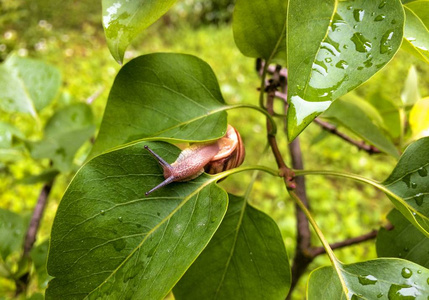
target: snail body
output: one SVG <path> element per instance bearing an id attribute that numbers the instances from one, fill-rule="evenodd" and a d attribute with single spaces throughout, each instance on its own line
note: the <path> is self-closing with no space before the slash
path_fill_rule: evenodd
<path id="1" fill-rule="evenodd" d="M 172 182 L 180 182 L 192 180 L 202 174 L 204 171 L 210 174 L 214 174 L 237 167 L 242 164 L 245 154 L 244 147 L 240 135 L 232 126 L 228 125 L 227 133 L 221 138 L 213 142 L 205 143 L 196 143 L 183 150 L 175 162 L 170 165 L 163 159 L 149 148 L 148 146 L 144 146 L 157 160 L 163 169 L 165 180 L 144 194 L 147 195 L 160 188 Z"/>

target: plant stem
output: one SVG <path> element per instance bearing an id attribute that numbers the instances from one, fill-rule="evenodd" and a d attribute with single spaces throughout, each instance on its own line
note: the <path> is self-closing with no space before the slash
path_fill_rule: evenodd
<path id="1" fill-rule="evenodd" d="M 34 244 L 39 227 L 41 219 L 43 215 L 47 202 L 48 197 L 52 188 L 53 180 L 49 182 L 44 184 L 38 198 L 38 200 L 34 209 L 32 217 L 25 237 L 23 249 L 24 249 L 23 253 L 23 257 L 29 257 L 30 252 Z"/>
<path id="2" fill-rule="evenodd" d="M 264 114 L 266 116 L 269 121 L 271 125 L 270 129 L 272 129 L 267 133 L 270 135 L 275 135 L 277 132 L 277 126 L 275 121 L 271 115 L 264 109 L 260 107 L 254 105 L 248 104 L 238 104 L 236 105 L 230 105 L 225 108 L 229 109 L 246 108 L 248 108 L 253 109 Z"/>
<path id="3" fill-rule="evenodd" d="M 342 288 L 347 298 L 348 296 L 348 290 L 345 283 L 340 270 L 341 264 L 334 254 L 322 232 L 313 218 L 311 214 L 307 208 L 301 200 L 297 195 L 294 190 L 288 190 L 291 197 L 299 207 L 305 214 L 307 218 L 312 226 L 323 246 L 338 276 L 342 286 Z"/>

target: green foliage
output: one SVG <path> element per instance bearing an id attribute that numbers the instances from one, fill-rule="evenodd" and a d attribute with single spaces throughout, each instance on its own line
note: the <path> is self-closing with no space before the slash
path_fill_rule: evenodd
<path id="1" fill-rule="evenodd" d="M 304 2 L 295 0 L 290 1 L 288 15 L 287 43 L 288 69 L 289 78 L 288 85 L 288 99 L 290 106 L 288 113 L 288 136 L 291 141 L 318 115 L 327 109 L 333 101 L 361 84 L 372 76 L 391 60 L 401 44 L 404 19 L 403 9 L 399 0 L 391 1 L 356 1 L 352 3 L 341 1 L 324 1 Z M 317 10 L 307 9 L 312 6 L 318 6 Z"/>
<path id="2" fill-rule="evenodd" d="M 348 264 L 331 258 L 334 267 L 319 269 L 310 276 L 308 295 L 322 299 L 421 296 L 427 294 L 425 256 L 417 254 L 426 252 L 428 217 L 426 195 L 429 188 L 422 175 L 427 169 L 427 138 L 415 141 L 429 133 L 428 101 L 426 84 L 417 85 L 417 73 L 424 83 L 429 69 L 417 63 L 404 81 L 411 61 L 417 62 L 402 52 L 395 54 L 403 37 L 404 49 L 426 62 L 427 0 L 408 1 L 404 7 L 397 1 L 314 2 L 311 6 L 291 1 L 288 13 L 284 1 L 238 1 L 234 14 L 233 28 L 236 49 L 229 28 L 208 27 L 192 33 L 176 15 L 191 15 L 180 11 L 184 6 L 199 8 L 191 18 L 228 20 L 232 9 L 229 1 L 181 1 L 161 21 L 170 27 L 152 27 L 138 40 L 129 45 L 140 32 L 163 15 L 173 3 L 103 2 L 106 37 L 112 54 L 118 62 L 148 52 L 167 51 L 184 52 L 196 55 L 153 53 L 135 58 L 120 68 L 107 60 L 108 52 L 98 37 L 98 11 L 87 18 L 75 13 L 66 23 L 81 31 L 65 34 L 56 25 L 63 15 L 52 12 L 52 6 L 67 12 L 71 1 L 60 4 L 39 0 L 24 10 L 22 1 L 7 2 L 7 10 L 33 16 L 19 24 L 32 24 L 24 36 L 10 28 L 0 42 L 1 58 L 14 47 L 61 66 L 66 85 L 57 99 L 60 78 L 55 75 L 36 81 L 30 67 L 44 69 L 42 62 L 12 56 L 0 67 L 4 69 L 4 90 L 12 95 L 13 109 L 0 100 L 0 108 L 9 112 L 1 115 L 0 132 L 0 188 L 4 207 L 26 209 L 27 199 L 11 206 L 11 193 L 18 199 L 21 188 L 15 184 L 58 181 L 55 198 L 60 197 L 77 165 L 84 164 L 71 182 L 59 206 L 52 232 L 48 266 L 51 279 L 45 268 L 48 242 L 39 243 L 31 252 L 32 264 L 24 268 L 19 258 L 23 236 L 9 236 L 12 247 L 8 255 L 15 264 L 0 262 L 0 275 L 10 280 L 9 285 L 0 283 L 0 294 L 14 295 L 13 286 L 24 273 L 32 269 L 30 279 L 39 283 L 25 295 L 38 300 L 49 279 L 47 298 L 119 297 L 161 299 L 172 289 L 176 299 L 205 298 L 285 299 L 291 282 L 287 252 L 295 248 L 293 205 L 279 185 L 282 180 L 242 171 L 261 170 L 277 175 L 274 159 L 264 154 L 265 117 L 238 109 L 228 112 L 228 123 L 238 124 L 247 150 L 246 167 L 213 176 L 204 175 L 189 182 L 174 183 L 145 198 L 144 193 L 164 179 L 158 163 L 142 148 L 146 143 L 171 163 L 180 151 L 170 144 L 155 141 L 205 141 L 220 138 L 226 126 L 228 109 L 260 104 L 259 110 L 267 109 L 262 84 L 259 97 L 254 91 L 260 79 L 253 73 L 252 61 L 242 58 L 236 48 L 246 55 L 265 59 L 267 68 L 271 63 L 289 64 L 288 93 L 313 102 L 300 107 L 290 98 L 289 123 L 300 116 L 305 124 L 289 126 L 289 136 L 298 135 L 311 120 L 330 106 L 323 116 L 352 138 L 361 139 L 394 157 L 410 144 L 389 178 L 382 184 L 364 177 L 384 178 L 395 163 L 393 157 L 367 155 L 333 137 L 327 137 L 312 125 L 301 136 L 306 168 L 342 170 L 362 174 L 358 176 L 337 172 L 342 177 L 359 178 L 385 192 L 399 210 L 389 215 L 394 230 L 380 230 L 377 242 L 378 256 L 404 257 L 421 265 L 398 259 L 381 259 L 360 263 L 356 261 L 375 257 L 375 248 L 369 243 L 338 250 L 335 255 Z M 393 207 L 379 191 L 350 182 L 320 178 L 306 180 L 312 211 L 306 217 L 317 220 L 327 238 L 315 227 L 317 235 L 328 251 L 327 241 L 345 239 L 384 224 L 383 215 Z M 110 94 L 92 156 L 83 164 L 90 145 L 80 147 L 92 136 L 95 127 L 91 109 L 79 100 L 87 98 L 90 103 L 104 86 L 105 90 L 93 106 L 97 124 L 109 89 Z M 14 60 L 22 60 L 13 66 L 17 80 L 37 92 L 25 94 L 10 88 L 7 66 Z M 279 128 L 284 119 L 284 101 L 275 99 L 276 122 Z M 49 219 L 57 208 L 55 201 L 48 210 L 41 236 L 47 236 L 50 229 Z M 287 150 L 287 137 L 279 133 L 274 137 L 284 158 Z M 74 5 L 73 11 L 89 12 L 99 9 L 98 5 Z M 217 180 L 240 171 L 244 172 L 217 185 Z M 320 257 L 311 268 L 328 263 L 327 257 Z M 246 196 L 241 198 L 225 192 L 243 193 L 250 181 Z M 269 80 L 266 72 L 261 82 L 275 82 L 277 73 Z M 0 17 L 0 23 L 15 18 L 17 14 Z M 299 286 L 294 295 L 300 300 L 304 292 Z M 348 92 L 373 76 L 371 80 L 352 93 Z M 403 8 L 407 17 L 403 36 Z M 267 211 L 275 222 L 254 207 Z M 286 17 L 288 21 L 287 36 L 283 30 Z M 299 94 L 301 85 L 306 87 L 304 95 Z M 37 121 L 21 112 L 37 116 Z M 383 67 L 395 55 L 391 64 Z M 313 235 L 311 245 L 317 245 Z"/>
<path id="3" fill-rule="evenodd" d="M 330 299 L 334 300 L 339 299 L 387 299 L 426 299 L 429 292 L 429 286 L 426 281 L 429 275 L 429 270 L 417 264 L 401 259 L 395 259 L 381 258 L 376 260 L 346 265 L 340 267 L 342 273 L 345 278 L 349 294 L 345 296 L 341 288 L 341 285 L 335 272 L 332 267 L 324 267 L 313 271 L 310 277 L 307 296 L 309 300 L 318 299 Z"/>
<path id="4" fill-rule="evenodd" d="M 271 1 L 254 1 L 238 0 L 234 10 L 234 20 L 233 24 L 234 38 L 237 46 L 244 55 L 256 58 L 263 58 L 266 60 L 272 60 L 282 65 L 286 65 L 286 33 L 285 35 L 286 26 L 287 6 L 288 2 L 279 0 Z"/>
<path id="5" fill-rule="evenodd" d="M 177 0 L 158 1 L 154 0 L 146 1 L 129 1 L 103 0 L 103 25 L 105 32 L 108 45 L 113 57 L 121 64 L 122 64 L 125 51 L 132 40 L 143 30 L 149 26 L 165 13 L 175 2 Z"/>
<path id="6" fill-rule="evenodd" d="M 229 195 L 229 207 L 222 223 L 206 248 L 181 279 L 174 289 L 175 299 L 199 299 L 203 298 L 226 299 L 282 299 L 289 289 L 291 283 L 289 262 L 280 233 L 276 224 L 271 218 L 248 204 L 245 198 Z"/>
<path id="7" fill-rule="evenodd" d="M 226 131 L 226 120 L 225 105 L 215 76 L 209 66 L 204 62 L 193 56 L 177 54 L 151 54 L 134 59 L 122 68 L 117 77 L 112 88 L 99 134 L 93 149 L 93 155 L 122 144 L 144 138 L 155 137 L 162 137 L 175 141 L 180 140 L 193 141 L 215 139 L 224 135 Z M 182 81 L 178 82 L 176 76 L 180 77 Z"/>
<path id="8" fill-rule="evenodd" d="M 398 211 L 394 209 L 389 213 L 387 217 L 394 228 L 390 230 L 381 227 L 377 237 L 376 245 L 378 257 L 396 257 L 405 259 L 416 263 L 427 268 L 429 267 L 429 262 L 427 258 L 427 249 L 429 249 L 429 240 Z"/>
<path id="9" fill-rule="evenodd" d="M 160 180 L 158 164 L 148 152 L 143 150 L 143 142 L 137 144 L 98 156 L 89 162 L 78 172 L 63 198 L 56 216 L 52 232 L 48 268 L 49 275 L 56 276 L 50 283 L 46 293 L 47 299 L 71 299 L 88 297 L 95 298 L 105 295 L 116 298 L 121 296 L 142 298 L 161 299 L 165 296 L 208 243 L 218 227 L 227 209 L 227 193 L 216 186 L 213 177 L 201 176 L 190 185 L 179 184 L 165 188 L 146 198 L 142 195 Z M 179 150 L 174 146 L 164 143 L 146 143 L 169 161 L 178 155 Z"/>

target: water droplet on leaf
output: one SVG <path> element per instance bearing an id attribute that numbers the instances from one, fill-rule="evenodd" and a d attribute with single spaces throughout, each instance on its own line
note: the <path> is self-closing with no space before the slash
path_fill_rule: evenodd
<path id="1" fill-rule="evenodd" d="M 421 206 L 423 203 L 424 198 L 424 194 L 423 193 L 419 193 L 414 196 L 414 200 L 415 200 L 417 205 Z"/>
<path id="2" fill-rule="evenodd" d="M 384 293 L 379 293 L 377 296 L 377 298 L 380 298 L 384 296 Z"/>
<path id="3" fill-rule="evenodd" d="M 388 30 L 382 37 L 380 43 L 380 53 L 383 54 L 388 53 L 386 52 L 391 52 L 392 50 L 393 49 L 391 44 L 393 35 L 394 35 L 394 31 L 392 30 Z"/>
<path id="4" fill-rule="evenodd" d="M 416 299 L 416 297 L 420 295 L 419 291 L 414 287 L 407 285 L 400 285 L 392 284 L 389 290 L 388 294 L 388 298 L 391 300 L 407 300 Z"/>
<path id="5" fill-rule="evenodd" d="M 100 210 L 100 214 L 102 215 L 105 215 L 105 210 Z"/>
<path id="6" fill-rule="evenodd" d="M 364 37 L 362 33 L 356 32 L 358 33 L 355 33 L 351 39 L 351 40 L 355 45 L 355 47 L 357 51 L 365 53 L 370 51 L 372 48 L 372 44 L 369 40 Z"/>
<path id="7" fill-rule="evenodd" d="M 376 16 L 374 20 L 378 22 L 383 20 L 387 17 L 383 14 L 379 14 L 381 15 Z"/>
<path id="8" fill-rule="evenodd" d="M 406 278 L 410 278 L 412 275 L 412 271 L 408 268 L 404 267 L 401 272 L 402 277 Z"/>
<path id="9" fill-rule="evenodd" d="M 123 219 L 120 215 L 120 217 L 118 217 L 118 221 L 121 222 L 123 221 Z"/>
<path id="10" fill-rule="evenodd" d="M 377 283 L 377 278 L 371 275 L 365 275 L 367 276 L 359 275 L 358 279 L 360 284 L 365 285 L 373 285 Z"/>
<path id="11" fill-rule="evenodd" d="M 385 0 L 381 1 L 381 2 L 378 7 L 380 9 L 381 9 L 386 5 L 387 1 L 388 0 Z"/>
<path id="12" fill-rule="evenodd" d="M 348 67 L 348 65 L 346 61 L 342 60 L 340 60 L 335 66 L 338 68 L 343 69 L 347 69 Z"/>
<path id="13" fill-rule="evenodd" d="M 365 12 L 364 10 L 360 9 L 355 9 L 353 12 L 354 18 L 356 22 L 361 22 L 363 19 Z"/>
<path id="14" fill-rule="evenodd" d="M 426 177 L 428 174 L 428 172 L 426 168 L 422 167 L 418 169 L 418 174 L 422 177 Z"/>

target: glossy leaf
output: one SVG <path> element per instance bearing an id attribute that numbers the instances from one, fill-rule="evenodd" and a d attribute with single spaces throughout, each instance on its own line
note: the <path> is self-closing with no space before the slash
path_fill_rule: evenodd
<path id="1" fill-rule="evenodd" d="M 54 99 L 60 87 L 61 81 L 61 77 L 58 69 L 41 61 L 27 58 L 22 58 L 12 54 L 0 67 L 0 108 L 8 112 L 20 112 L 32 114 L 34 116 Z"/>
<path id="2" fill-rule="evenodd" d="M 239 50 L 246 56 L 257 58 L 261 58 L 271 62 L 276 62 L 285 66 L 286 64 L 286 25 L 287 7 L 288 1 L 280 0 L 254 0 L 250 1 L 244 0 L 237 0 L 234 10 L 233 19 L 233 30 L 235 42 Z"/>
<path id="3" fill-rule="evenodd" d="M 248 204 L 244 198 L 230 195 L 230 201 L 227 213 L 220 227 L 206 248 L 186 273 L 173 290 L 176 299 L 285 299 L 290 288 L 291 278 L 289 262 L 281 234 L 275 222 L 267 215 Z"/>
<path id="4" fill-rule="evenodd" d="M 423 23 L 425 27 L 429 29 L 429 0 L 415 0 L 413 1 L 409 1 L 405 6 L 414 12 L 419 18 Z"/>
<path id="5" fill-rule="evenodd" d="M 103 21 L 103 25 L 108 46 L 112 55 L 118 62 L 122 64 L 124 54 L 126 49 L 132 41 L 138 34 L 157 20 L 168 11 L 168 10 L 177 0 L 166 0 L 162 1 L 150 0 L 137 0 L 133 1 L 121 0 L 102 0 Z"/>
<path id="6" fill-rule="evenodd" d="M 400 157 L 394 145 L 386 136 L 383 131 L 384 130 L 375 124 L 375 123 L 358 104 L 350 101 L 346 101 L 339 99 L 333 103 L 330 107 L 322 116 L 323 118 L 327 118 L 331 120 L 335 120 L 336 123 L 339 123 L 369 143 L 375 146 L 381 150 L 395 157 Z"/>
<path id="7" fill-rule="evenodd" d="M 387 217 L 394 228 L 388 231 L 385 227 L 381 227 L 377 235 L 376 246 L 378 257 L 396 257 L 405 259 L 416 263 L 427 268 L 429 267 L 429 257 L 428 253 L 429 247 L 429 239 L 425 236 L 416 228 L 400 213 L 394 209 L 389 213 Z"/>
<path id="8" fill-rule="evenodd" d="M 173 140 L 200 141 L 219 138 L 226 133 L 226 112 L 224 112 L 225 104 L 221 94 L 216 77 L 210 67 L 203 61 L 193 56 L 181 54 L 156 53 L 139 57 L 126 64 L 119 72 L 111 89 L 100 130 L 92 152 L 93 156 L 113 147 L 144 138 L 157 137 Z"/>
<path id="9" fill-rule="evenodd" d="M 218 187 L 211 176 L 203 175 L 188 183 L 173 183 L 145 197 L 144 193 L 163 180 L 162 170 L 154 158 L 142 147 L 145 143 L 169 162 L 175 161 L 180 151 L 177 147 L 159 142 L 143 142 L 97 156 L 81 168 L 69 186 L 60 204 L 53 224 L 48 261 L 48 273 L 55 277 L 49 284 L 46 294 L 46 299 L 96 299 L 100 298 L 117 299 L 163 299 L 205 247 L 219 226 L 226 211 L 228 199 L 226 192 Z"/>
<path id="10" fill-rule="evenodd" d="M 406 21 L 404 29 L 404 37 L 403 48 L 408 52 L 427 63 L 429 63 L 429 30 L 415 12 L 410 9 L 406 6 L 404 6 L 406 17 Z"/>
<path id="11" fill-rule="evenodd" d="M 402 259 L 383 258 L 374 260 L 352 264 L 342 265 L 341 272 L 344 277 L 349 293 L 346 297 L 343 292 L 337 274 L 332 267 L 324 267 L 317 269 L 311 273 L 307 290 L 307 296 L 308 300 L 313 300 L 328 299 L 332 300 L 341 299 L 380 299 L 403 300 L 407 299 L 426 300 L 429 293 L 429 285 L 426 280 L 429 276 L 429 270 L 419 265 Z"/>
<path id="12" fill-rule="evenodd" d="M 92 112 L 88 105 L 81 103 L 68 106 L 57 111 L 49 120 L 44 129 L 44 137 L 41 141 L 33 142 L 26 142 L 29 148 L 32 156 L 37 159 L 46 158 L 52 159 L 53 167 L 63 172 L 71 171 L 73 159 L 77 151 L 94 133 L 95 129 Z"/>
<path id="13" fill-rule="evenodd" d="M 290 0 L 288 10 L 287 47 L 289 81 L 288 86 L 288 101 L 290 105 L 288 113 L 288 132 L 289 140 L 293 140 L 315 117 L 327 109 L 333 101 L 366 81 L 391 60 L 401 43 L 403 32 L 404 14 L 400 0 L 387 1 L 383 0 L 366 1 L 358 0 L 353 2 L 329 0 L 320 1 L 316 0 L 306 1 Z"/>
<path id="14" fill-rule="evenodd" d="M 429 137 L 425 137 L 411 144 L 405 151 L 394 169 L 388 178 L 383 183 L 389 190 L 401 198 L 401 201 L 390 197 L 397 209 L 415 226 L 429 238 L 429 182 L 428 178 L 429 168 Z"/>
<path id="15" fill-rule="evenodd" d="M 429 136 L 429 97 L 426 97 L 417 102 L 410 111 L 409 120 L 410 127 L 412 131 L 413 139 L 417 139 L 422 137 Z"/>
<path id="16" fill-rule="evenodd" d="M 21 249 L 26 231 L 26 227 L 27 221 L 23 217 L 8 210 L 0 209 L 0 241 L 1 239 L 0 248 L 0 255 L 2 260 L 4 260 L 12 253 Z"/>

